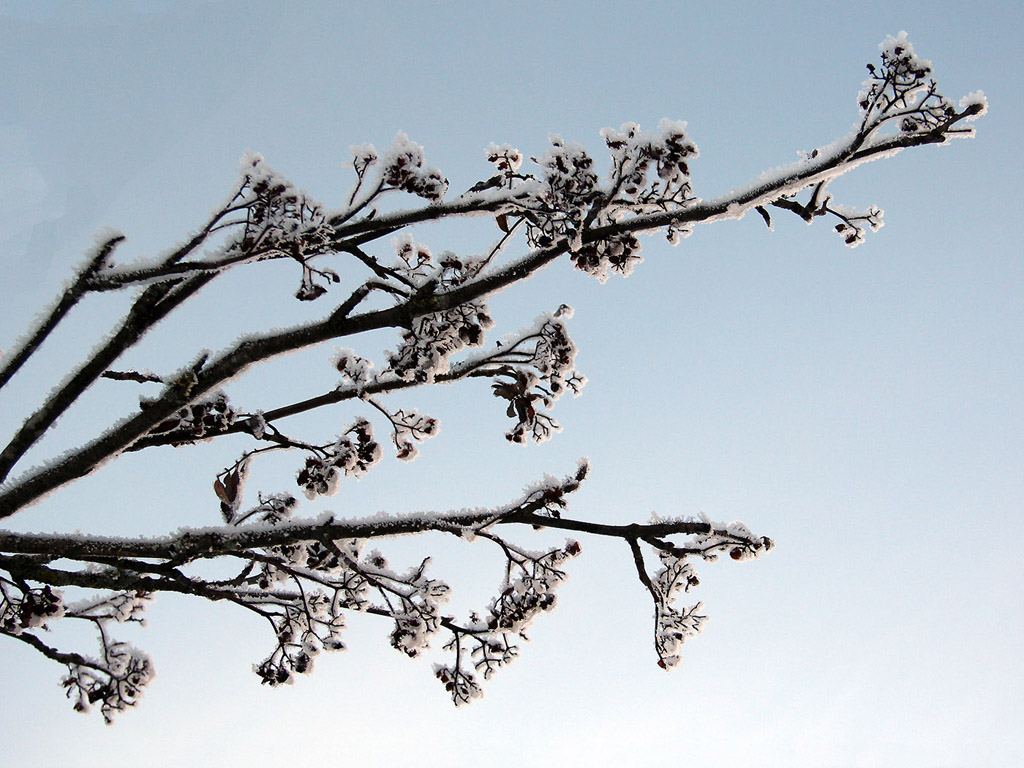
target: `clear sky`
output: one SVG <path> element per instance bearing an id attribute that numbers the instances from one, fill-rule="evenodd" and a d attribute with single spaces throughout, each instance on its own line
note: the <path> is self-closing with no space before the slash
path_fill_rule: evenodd
<path id="1" fill-rule="evenodd" d="M 646 521 L 652 512 L 743 521 L 779 545 L 759 562 L 702 564 L 697 592 L 712 620 L 671 675 L 654 665 L 649 602 L 624 546 L 585 541 L 557 611 L 537 622 L 520 660 L 489 682 L 484 700 L 456 712 L 424 662 L 406 659 L 386 645 L 386 625 L 352 618 L 348 652 L 321 657 L 315 674 L 284 690 L 261 687 L 250 666 L 269 652 L 267 630 L 227 607 L 160 597 L 144 631 L 124 633 L 154 656 L 159 674 L 140 705 L 111 727 L 73 713 L 58 684 L 62 669 L 9 641 L 0 645 L 0 751 L 6 764 L 200 766 L 336 761 L 360 765 L 653 765 L 660 761 L 706 766 L 1016 766 L 1024 763 L 1022 504 L 1024 500 L 1024 264 L 1019 243 L 1024 9 L 1019 2 L 522 3 L 18 2 L 0 1 L 0 250 L 3 268 L 1 349 L 49 302 L 99 230 L 112 225 L 129 235 L 124 256 L 152 254 L 178 242 L 226 195 L 247 148 L 331 207 L 349 188 L 348 147 L 370 141 L 381 148 L 404 129 L 460 191 L 490 173 L 482 152 L 492 140 L 541 155 L 551 132 L 585 143 L 602 165 L 601 127 L 683 118 L 702 153 L 692 168 L 697 195 L 712 198 L 847 132 L 856 117 L 856 94 L 883 37 L 905 29 L 950 98 L 982 88 L 992 105 L 973 140 L 917 150 L 861 168 L 832 187 L 838 203 L 884 208 L 886 226 L 852 251 L 821 221 L 810 227 L 777 214 L 773 233 L 756 216 L 699 229 L 677 248 L 650 237 L 635 275 L 603 284 L 558 265 L 492 302 L 501 333 L 565 302 L 577 309 L 571 327 L 589 383 L 581 399 L 560 401 L 555 412 L 565 431 L 543 446 L 509 446 L 503 410 L 484 386 L 467 385 L 398 399 L 441 418 L 442 431 L 410 466 L 389 460 L 320 506 L 347 515 L 501 504 L 546 472 L 562 476 L 589 455 L 593 476 L 572 501 L 572 515 L 608 522 Z M 216 521 L 212 474 L 238 454 L 235 447 L 178 451 L 155 461 L 129 457 L 16 518 L 24 529 L 155 534 Z M 178 368 L 197 347 L 221 347 L 245 329 L 236 319 L 278 324 L 278 307 L 252 286 L 196 304 L 181 324 L 158 328 L 140 367 Z M 397 543 L 394 557 L 413 561 L 438 548 L 437 573 L 456 589 L 455 611 L 481 604 L 502 574 L 490 554 L 429 541 Z M 53 364 L 82 356 L 121 305 L 96 301 L 47 351 Z M 124 412 L 96 397 L 40 446 L 40 459 Z M 45 361 L 21 374 L 0 405 L 3 432 L 51 386 Z M 251 401 L 281 382 L 300 390 L 329 358 L 330 349 L 291 358 L 276 384 L 240 382 L 238 392 Z M 433 227 L 417 234 L 436 251 L 477 252 L 492 242 L 493 229 Z"/>

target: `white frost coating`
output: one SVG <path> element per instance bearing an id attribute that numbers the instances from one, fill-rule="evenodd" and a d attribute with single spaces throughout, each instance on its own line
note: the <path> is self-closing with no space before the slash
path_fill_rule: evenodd
<path id="1" fill-rule="evenodd" d="M 979 90 L 970 93 L 961 98 L 958 104 L 958 108 L 962 111 L 977 106 L 980 110 L 974 114 L 968 116 L 964 119 L 969 122 L 977 119 L 988 112 L 988 101 L 983 91 Z"/>
<path id="2" fill-rule="evenodd" d="M 363 388 L 373 379 L 373 362 L 356 354 L 354 350 L 347 348 L 340 348 L 336 347 L 333 356 L 333 364 L 345 380 L 359 391 Z"/>
<path id="3" fill-rule="evenodd" d="M 732 535 L 745 538 L 752 538 L 753 534 L 749 528 L 742 521 L 734 521 L 727 524 L 725 527 L 726 532 Z"/>
<path id="4" fill-rule="evenodd" d="M 496 165 L 498 170 L 507 173 L 514 173 L 518 171 L 522 165 L 523 157 L 519 151 L 508 144 L 503 144 L 499 145 L 491 142 L 485 150 L 485 155 L 488 161 Z"/>
<path id="5" fill-rule="evenodd" d="M 410 140 L 404 131 L 398 131 L 390 147 L 384 154 L 384 164 L 387 165 L 393 163 L 395 159 L 401 156 L 407 156 L 411 158 L 419 164 L 422 164 L 424 157 L 424 150 L 423 146 Z"/>
<path id="6" fill-rule="evenodd" d="M 726 219 L 741 220 L 752 206 L 743 204 L 737 201 L 733 201 L 727 206 L 725 214 L 721 218 Z"/>
<path id="7" fill-rule="evenodd" d="M 538 492 L 559 485 L 560 479 L 550 474 L 545 473 L 540 480 L 531 482 L 523 486 L 523 499 L 527 498 Z"/>
<path id="8" fill-rule="evenodd" d="M 382 155 L 381 162 L 384 182 L 387 186 L 400 189 L 436 202 L 442 199 L 449 183 L 437 168 L 425 166 L 425 154 L 422 146 L 410 140 L 404 132 L 399 131 L 388 150 Z"/>
<path id="9" fill-rule="evenodd" d="M 92 235 L 92 246 L 86 251 L 84 257 L 72 268 L 72 277 L 65 279 L 57 296 L 50 306 L 36 313 L 32 321 L 23 333 L 19 334 L 5 350 L 0 350 L 0 358 L 20 352 L 33 338 L 60 303 L 64 295 L 73 285 L 79 276 L 87 272 L 105 248 L 114 241 L 123 241 L 127 237 L 119 230 L 112 227 L 103 227 Z M 101 264 L 96 265 L 96 269 L 106 274 L 113 269 L 110 263 L 111 253 L 107 253 Z"/>
<path id="10" fill-rule="evenodd" d="M 263 411 L 258 410 L 254 412 L 249 420 L 249 426 L 251 434 L 258 440 L 263 438 L 265 434 L 267 425 Z"/>
<path id="11" fill-rule="evenodd" d="M 368 144 L 364 145 L 354 145 L 349 147 L 349 151 L 354 159 L 350 162 L 343 165 L 347 166 L 362 167 L 367 167 L 376 163 L 379 158 L 377 151 L 373 144 Z"/>
<path id="12" fill-rule="evenodd" d="M 676 134 L 686 134 L 687 121 L 681 120 L 674 120 L 666 117 L 659 120 L 658 127 L 658 132 L 663 139 Z M 695 147 L 691 152 L 690 157 L 699 157 L 699 152 Z"/>
<path id="13" fill-rule="evenodd" d="M 126 239 L 126 235 L 120 230 L 113 227 L 108 226 L 101 228 L 93 234 L 92 238 L 93 242 L 93 246 L 87 253 L 87 257 L 79 266 L 75 271 L 77 272 L 84 268 L 86 264 L 90 263 L 100 250 L 112 240 L 121 240 Z"/>
<path id="14" fill-rule="evenodd" d="M 808 152 L 802 151 L 798 152 L 799 159 L 795 162 L 774 167 L 764 171 L 744 185 L 730 189 L 726 194 L 710 201 L 711 206 L 732 199 L 745 197 L 758 190 L 776 185 L 781 181 L 800 174 L 817 165 L 823 165 L 827 162 L 836 158 L 849 147 L 856 137 L 857 133 L 855 128 L 842 137 L 828 144 Z M 801 181 L 796 191 L 818 181 L 816 179 L 809 181 Z M 752 204 L 743 204 L 748 211 L 754 205 Z"/>
<path id="15" fill-rule="evenodd" d="M 896 37 L 889 35 L 878 45 L 880 52 L 889 56 L 894 56 L 902 54 L 909 55 L 911 64 L 914 68 L 928 70 L 932 68 L 931 61 L 918 57 L 914 51 L 913 47 L 908 38 L 908 34 L 905 30 L 901 30 Z"/>

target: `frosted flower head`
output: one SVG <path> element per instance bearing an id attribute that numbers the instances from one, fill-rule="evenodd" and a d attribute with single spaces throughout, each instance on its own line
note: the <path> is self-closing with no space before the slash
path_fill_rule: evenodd
<path id="1" fill-rule="evenodd" d="M 879 46 L 884 61 L 899 61 L 904 63 L 911 69 L 925 75 L 931 72 L 932 66 L 930 61 L 918 57 L 915 53 L 906 31 L 900 31 L 897 36 L 887 36 Z"/>
<path id="2" fill-rule="evenodd" d="M 496 166 L 499 171 L 506 173 L 514 173 L 518 171 L 522 165 L 523 157 L 521 153 L 516 149 L 507 144 L 499 145 L 491 142 L 485 150 L 485 155 L 488 161 Z"/>

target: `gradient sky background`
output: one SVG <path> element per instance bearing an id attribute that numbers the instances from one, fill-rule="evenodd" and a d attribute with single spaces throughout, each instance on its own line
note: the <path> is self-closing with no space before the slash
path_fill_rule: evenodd
<path id="1" fill-rule="evenodd" d="M 702 229 L 673 250 L 660 236 L 643 240 L 645 261 L 629 279 L 597 282 L 558 264 L 492 302 L 498 336 L 565 302 L 577 308 L 571 327 L 589 383 L 581 399 L 561 401 L 554 412 L 566 431 L 542 446 L 509 446 L 502 405 L 474 383 L 394 399 L 440 417 L 442 431 L 410 466 L 391 459 L 320 506 L 347 515 L 502 504 L 546 472 L 562 476 L 589 455 L 593 476 L 572 501 L 572 515 L 607 522 L 646 521 L 651 512 L 743 520 L 779 546 L 759 562 L 702 564 L 697 592 L 712 620 L 671 675 L 658 669 L 651 645 L 650 605 L 623 544 L 585 541 L 555 613 L 538 621 L 519 661 L 489 682 L 484 700 L 456 712 L 424 663 L 390 650 L 383 621 L 353 617 L 346 652 L 320 657 L 315 674 L 282 691 L 260 686 L 250 667 L 271 649 L 266 629 L 230 608 L 162 597 L 151 607 L 149 629 L 122 633 L 153 654 L 159 674 L 140 705 L 111 727 L 73 712 L 58 685 L 61 669 L 14 642 L 2 643 L 0 715 L 6 764 L 198 766 L 335 761 L 358 765 L 653 765 L 662 761 L 703 766 L 1015 766 L 1024 763 L 1022 502 L 1024 498 L 1024 264 L 1020 257 L 1023 8 L 1019 2 L 837 3 L 281 3 L 217 2 L 60 3 L 0 1 L 0 252 L 4 267 L 0 349 L 50 300 L 103 226 L 115 226 L 130 237 L 120 256 L 152 254 L 181 240 L 228 191 L 247 148 L 331 207 L 348 191 L 348 146 L 372 141 L 380 149 L 404 129 L 460 191 L 490 173 L 482 151 L 493 140 L 539 156 L 551 131 L 585 143 L 603 168 L 602 127 L 684 118 L 702 154 L 692 167 L 697 194 L 712 198 L 847 132 L 856 117 L 855 97 L 883 37 L 906 28 L 919 55 L 932 60 L 942 92 L 954 99 L 981 88 L 991 101 L 977 138 L 873 163 L 832 185 L 838 203 L 884 208 L 886 226 L 851 252 L 824 221 L 810 227 L 778 213 L 773 233 L 755 216 Z M 212 475 L 241 450 L 234 444 L 123 460 L 10 521 L 20 529 L 154 534 L 217 521 Z M 273 273 L 195 303 L 184 317 L 154 331 L 149 352 L 131 363 L 155 369 L 177 369 L 200 347 L 220 348 L 250 323 L 283 324 L 295 305 Z M 3 433 L 53 385 L 46 367 L 83 356 L 124 304 L 96 299 L 0 400 Z M 482 606 L 501 576 L 491 552 L 430 540 L 396 543 L 395 562 L 439 551 L 434 573 L 456 588 L 455 613 Z M 132 407 L 133 385 L 110 383 L 40 444 L 40 461 Z M 330 348 L 287 358 L 275 379 L 240 382 L 238 404 L 258 408 L 276 387 L 312 393 L 327 379 Z M 428 228 L 416 234 L 436 251 L 479 252 L 496 237 L 492 223 L 460 229 Z M 267 468 L 265 489 L 294 475 L 293 461 Z"/>

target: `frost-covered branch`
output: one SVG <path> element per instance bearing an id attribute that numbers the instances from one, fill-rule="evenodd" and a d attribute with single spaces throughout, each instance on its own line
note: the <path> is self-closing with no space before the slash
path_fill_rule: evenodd
<path id="1" fill-rule="evenodd" d="M 519 655 L 518 643 L 537 616 L 555 607 L 555 588 L 568 576 L 561 566 L 583 550 L 576 540 L 536 553 L 508 540 L 499 528 L 549 528 L 593 536 L 621 538 L 636 550 L 641 540 L 679 560 L 694 555 L 710 560 L 721 547 L 741 548 L 753 557 L 770 546 L 768 539 L 757 538 L 737 524 L 717 524 L 707 520 L 664 520 L 644 524 L 612 525 L 564 517 L 568 495 L 577 490 L 588 472 L 584 463 L 576 473 L 559 481 L 549 479 L 509 505 L 493 509 L 348 521 L 329 518 L 311 521 L 289 521 L 294 504 L 266 500 L 231 524 L 153 539 L 120 539 L 86 536 L 30 535 L 0 532 L 0 550 L 18 554 L 0 556 L 0 566 L 16 579 L 1 584 L 0 631 L 35 645 L 43 642 L 32 633 L 49 619 L 85 618 L 96 623 L 109 658 L 130 653 L 107 638 L 105 627 L 108 621 L 140 620 L 143 599 L 167 591 L 218 601 L 225 600 L 254 611 L 270 622 L 277 642 L 272 654 L 254 667 L 264 682 L 274 685 L 292 681 L 295 674 L 311 672 L 315 655 L 323 650 L 342 650 L 347 614 L 367 614 L 393 621 L 392 646 L 412 657 L 429 649 L 432 637 L 444 630 L 451 636 L 443 647 L 455 653 L 454 665 L 435 665 L 435 673 L 458 705 L 480 695 L 476 674 L 486 679 Z M 495 598 L 483 612 L 474 611 L 461 623 L 439 613 L 451 587 L 426 575 L 429 557 L 407 572 L 394 571 L 379 550 L 363 551 L 368 542 L 430 531 L 445 532 L 468 542 L 483 540 L 497 544 L 505 562 Z M 214 582 L 188 573 L 190 565 L 226 559 L 245 563 L 237 577 Z M 116 590 L 84 608 L 65 606 L 62 593 L 53 587 Z M 87 665 L 83 657 L 55 652 L 45 654 L 63 664 L 76 659 L 75 687 L 81 688 Z M 80 690 L 79 705 L 96 699 L 98 694 Z M 45 563 L 54 559 L 70 564 L 58 570 Z M 675 536 L 687 537 L 676 544 L 667 539 Z M 112 691 L 109 673 L 103 691 Z M 40 589 L 27 586 L 30 581 L 44 584 Z M 135 695 L 142 684 L 133 676 Z M 130 669 L 138 674 L 140 660 Z"/>
<path id="2" fill-rule="evenodd" d="M 673 246 L 699 226 L 758 213 L 771 228 L 773 211 L 787 211 L 808 222 L 827 216 L 847 246 L 855 246 L 883 223 L 880 208 L 851 208 L 834 202 L 829 183 L 865 162 L 974 133 L 967 124 L 987 110 L 980 92 L 953 104 L 931 78 L 931 68 L 901 35 L 882 42 L 881 66 L 871 65 L 851 132 L 716 199 L 701 200 L 689 174 L 699 152 L 684 123 L 665 119 L 651 132 L 631 122 L 601 133 L 609 155 L 606 174 L 583 145 L 556 137 L 534 158 L 507 144 L 486 147 L 487 174 L 460 196 L 448 197 L 448 180 L 403 133 L 383 152 L 369 146 L 352 148 L 353 185 L 336 210 L 324 208 L 252 153 L 243 157 L 241 175 L 229 196 L 184 243 L 152 259 L 129 262 L 115 258 L 122 234 L 104 234 L 47 314 L 0 361 L 0 392 L 92 293 L 124 291 L 133 297 L 129 309 L 86 358 L 61 372 L 0 446 L 0 519 L 6 519 L 127 452 L 168 450 L 234 435 L 244 445 L 239 456 L 211 469 L 211 527 L 124 538 L 104 537 L 100 532 L 40 535 L 0 530 L 0 630 L 68 668 L 65 686 L 79 709 L 98 702 L 106 717 L 134 703 L 153 671 L 149 658 L 111 637 L 111 625 L 140 619 L 142 601 L 164 591 L 235 605 L 267 621 L 275 644 L 254 669 L 265 684 L 278 685 L 310 671 L 317 652 L 342 649 L 346 620 L 356 614 L 392 621 L 391 645 L 409 656 L 425 655 L 439 636 L 451 657 L 433 669 L 457 705 L 480 696 L 481 682 L 517 657 L 528 626 L 556 604 L 556 592 L 586 536 L 623 540 L 636 576 L 654 604 L 654 648 L 661 667 L 678 664 L 680 644 L 702 627 L 701 604 L 680 608 L 675 602 L 699 583 L 692 563 L 726 553 L 734 560 L 754 559 L 772 546 L 741 523 L 660 519 L 644 524 L 615 524 L 566 515 L 567 499 L 584 479 L 586 468 L 562 480 L 548 478 L 502 507 L 345 520 L 330 514 L 299 520 L 300 496 L 315 500 L 338 493 L 346 478 L 363 476 L 386 458 L 382 442 L 404 461 L 440 444 L 440 419 L 400 402 L 405 390 L 482 379 L 511 422 L 504 437 L 513 443 L 544 442 L 561 429 L 551 412 L 565 393 L 579 394 L 586 380 L 575 366 L 577 350 L 569 332 L 571 310 L 564 305 L 498 340 L 489 300 L 559 259 L 601 281 L 630 274 L 641 263 L 639 234 L 662 231 Z M 146 344 L 149 330 L 188 311 L 188 300 L 270 260 L 295 268 L 291 299 L 325 309 L 286 328 L 242 327 L 235 342 L 218 351 L 195 350 L 191 357 L 168 362 Z M 496 597 L 461 620 L 441 612 L 451 587 L 427 574 L 433 566 L 426 553 L 406 569 L 395 569 L 371 543 L 432 531 L 485 542 L 499 560 Z M 328 390 L 306 391 L 301 381 L 279 402 L 236 403 L 233 382 L 284 355 L 343 339 L 346 346 L 330 357 L 337 383 Z M 109 417 L 91 440 L 25 468 L 26 458 L 55 423 L 80 408 L 80 398 L 102 378 L 110 386 L 138 390 L 138 408 Z M 414 225 L 484 216 L 494 221 L 495 239 L 471 255 L 430 249 Z M 48 623 L 75 620 L 89 623 L 99 635 L 100 657 L 59 650 L 39 637 Z M 300 433 L 287 419 L 345 403 L 352 412 L 339 431 Z M 263 490 L 261 466 L 268 455 L 291 456 L 294 488 Z M 535 551 L 518 539 L 537 529 L 561 530 L 577 538 Z M 391 350 L 373 347 L 374 331 L 395 333 Z M 117 366 L 129 351 L 149 365 L 138 371 Z M 68 603 L 64 591 L 87 594 L 85 602 Z"/>
<path id="3" fill-rule="evenodd" d="M 68 286 L 51 311 L 23 342 L 13 350 L 8 350 L 0 370 L 0 390 L 42 344 L 48 336 L 85 294 L 89 289 L 89 283 L 97 271 L 101 270 L 112 256 L 114 249 L 125 239 L 121 233 L 105 235 L 98 243 L 94 252 L 87 260 L 72 283 Z"/>

